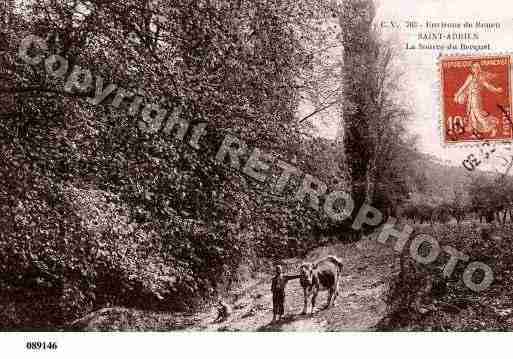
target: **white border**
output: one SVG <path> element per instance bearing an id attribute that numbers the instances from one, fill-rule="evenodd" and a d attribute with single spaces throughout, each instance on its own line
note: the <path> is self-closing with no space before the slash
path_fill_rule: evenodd
<path id="1" fill-rule="evenodd" d="M 395 333 L 354 332 L 336 333 L 200 333 L 196 332 L 140 333 L 110 333 L 0 333 L 1 354 L 6 358 L 88 358 L 136 358 L 140 359 L 161 358 L 175 358 L 179 359 L 200 358 L 244 359 L 307 358 L 312 359 L 323 358 L 409 358 L 421 359 L 446 358 L 498 358 L 509 352 L 512 333 L 411 333 L 407 332 Z M 56 341 L 59 347 L 56 351 L 37 352 L 25 350 L 26 340 L 35 340 Z"/>

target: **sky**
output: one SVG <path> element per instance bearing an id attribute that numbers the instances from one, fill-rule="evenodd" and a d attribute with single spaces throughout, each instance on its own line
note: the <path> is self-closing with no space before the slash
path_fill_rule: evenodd
<path id="1" fill-rule="evenodd" d="M 513 53 L 513 2 L 509 0 L 489 0 L 485 1 L 465 0 L 452 0 L 448 1 L 436 0 L 379 0 L 375 23 L 380 25 L 382 21 L 393 21 L 400 24 L 401 28 L 382 27 L 383 37 L 392 39 L 398 44 L 400 51 L 400 60 L 399 65 L 405 73 L 404 79 L 405 93 L 411 104 L 413 114 L 409 127 L 410 133 L 418 135 L 419 139 L 418 146 L 420 151 L 434 155 L 455 165 L 459 165 L 472 152 L 472 148 L 466 147 L 444 147 L 440 138 L 439 122 L 441 117 L 440 108 L 440 92 L 438 60 L 441 51 L 433 50 L 406 50 L 406 43 L 418 43 L 417 37 L 419 32 L 439 32 L 440 30 L 426 29 L 426 22 L 464 22 L 501 23 L 500 29 L 479 31 L 480 40 L 469 43 L 490 43 L 491 47 L 490 51 L 479 51 L 477 54 L 492 54 Z M 406 29 L 406 22 L 411 20 L 423 25 L 421 29 Z M 476 54 L 475 51 L 447 51 L 443 54 Z M 324 127 L 318 124 L 320 132 L 333 134 L 333 128 Z M 474 28 L 468 31 L 463 29 L 456 32 L 475 32 Z M 451 41 L 442 41 L 445 45 Z"/>
<path id="2" fill-rule="evenodd" d="M 500 22 L 501 28 L 494 30 L 483 30 L 479 32 L 480 39 L 470 43 L 491 43 L 491 51 L 479 51 L 477 54 L 513 53 L 513 5 L 512 1 L 492 0 L 483 1 L 467 0 L 453 0 L 449 1 L 433 0 L 381 0 L 378 9 L 376 19 L 377 23 L 384 21 L 391 21 L 400 22 L 403 27 L 398 30 L 387 28 L 383 30 L 384 35 L 395 38 L 404 45 L 403 58 L 401 63 L 406 73 L 407 91 L 411 96 L 413 104 L 414 115 L 410 127 L 411 132 L 419 135 L 419 149 L 448 161 L 459 164 L 472 151 L 468 148 L 442 147 L 439 129 L 439 122 L 441 117 L 438 63 L 440 51 L 434 50 L 406 50 L 406 42 L 417 42 L 417 32 L 439 32 L 439 30 L 429 30 L 425 28 L 426 21 L 435 22 L 473 22 L 493 23 Z M 403 28 L 407 20 L 413 20 L 425 26 L 419 30 L 410 30 Z M 444 51 L 444 54 L 475 54 L 477 52 L 453 51 Z M 460 30 L 457 32 L 467 32 L 467 30 Z M 468 32 L 476 32 L 472 29 Z"/>

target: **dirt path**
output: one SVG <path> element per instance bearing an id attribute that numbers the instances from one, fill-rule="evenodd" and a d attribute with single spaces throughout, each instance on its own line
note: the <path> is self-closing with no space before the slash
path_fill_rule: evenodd
<path id="1" fill-rule="evenodd" d="M 198 316 L 198 325 L 189 329 L 205 330 L 256 331 L 260 330 L 283 331 L 322 331 L 371 330 L 386 314 L 385 294 L 389 281 L 397 274 L 399 266 L 391 249 L 373 241 L 368 240 L 353 244 L 342 244 L 328 247 L 318 248 L 307 256 L 307 260 L 314 260 L 328 254 L 333 254 L 341 258 L 345 266 L 342 280 L 340 286 L 340 294 L 335 306 L 325 310 L 320 309 L 325 305 L 327 298 L 327 292 L 321 292 L 318 297 L 317 306 L 313 314 L 304 315 L 300 314 L 303 308 L 303 294 L 298 280 L 290 281 L 286 290 L 286 313 L 282 322 L 276 325 L 271 325 L 270 321 L 272 317 L 272 297 L 270 291 L 271 275 L 264 276 L 257 283 L 246 289 L 240 299 L 234 303 L 234 311 L 230 319 L 220 324 L 211 324 L 215 317 L 214 313 L 204 313 Z M 295 273 L 302 260 L 291 259 L 286 261 L 287 265 L 285 269 L 286 273 Z"/>
<path id="2" fill-rule="evenodd" d="M 386 315 L 387 307 L 385 303 L 386 291 L 391 280 L 397 275 L 399 268 L 398 259 L 390 248 L 370 240 L 364 240 L 354 244 L 342 244 L 316 249 L 307 256 L 306 260 L 314 260 L 329 254 L 333 254 L 341 258 L 344 264 L 343 277 L 340 286 L 340 293 L 335 306 L 325 310 L 320 309 L 326 304 L 327 292 L 321 292 L 318 297 L 317 306 L 313 314 L 301 315 L 303 307 L 303 294 L 298 280 L 290 281 L 286 289 L 286 313 L 282 322 L 275 325 L 270 324 L 272 317 L 272 298 L 270 290 L 271 274 L 259 273 L 254 281 L 247 284 L 237 295 L 238 299 L 233 303 L 233 313 L 227 321 L 217 324 L 213 323 L 216 315 L 214 307 L 190 316 L 179 316 L 175 314 L 143 312 L 119 308 L 110 308 L 95 312 L 80 321 L 79 326 L 81 330 L 162 330 L 251 331 L 342 331 L 346 330 L 359 331 L 372 330 L 379 321 Z M 296 273 L 302 259 L 291 259 L 286 261 L 285 273 Z"/>

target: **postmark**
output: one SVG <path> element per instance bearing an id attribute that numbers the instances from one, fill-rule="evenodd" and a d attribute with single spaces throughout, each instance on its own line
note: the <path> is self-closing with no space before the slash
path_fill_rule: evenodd
<path id="1" fill-rule="evenodd" d="M 443 145 L 458 144 L 469 144 L 511 141 L 513 136 L 513 127 L 510 115 L 512 99 L 511 92 L 511 55 L 488 55 L 486 56 L 445 56 L 440 58 L 441 114 L 441 128 Z"/>

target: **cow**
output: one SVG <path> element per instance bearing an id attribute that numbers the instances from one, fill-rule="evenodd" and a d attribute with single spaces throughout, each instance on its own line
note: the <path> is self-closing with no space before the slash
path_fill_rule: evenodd
<path id="1" fill-rule="evenodd" d="M 312 314 L 314 308 L 317 295 L 319 291 L 328 290 L 328 298 L 326 308 L 334 304 L 339 292 L 338 286 L 343 266 L 342 262 L 336 257 L 331 255 L 314 262 L 304 262 L 300 267 L 300 283 L 303 289 L 304 295 L 304 308 L 302 314 L 307 314 L 308 300 L 310 296 L 312 305 L 311 312 Z"/>

